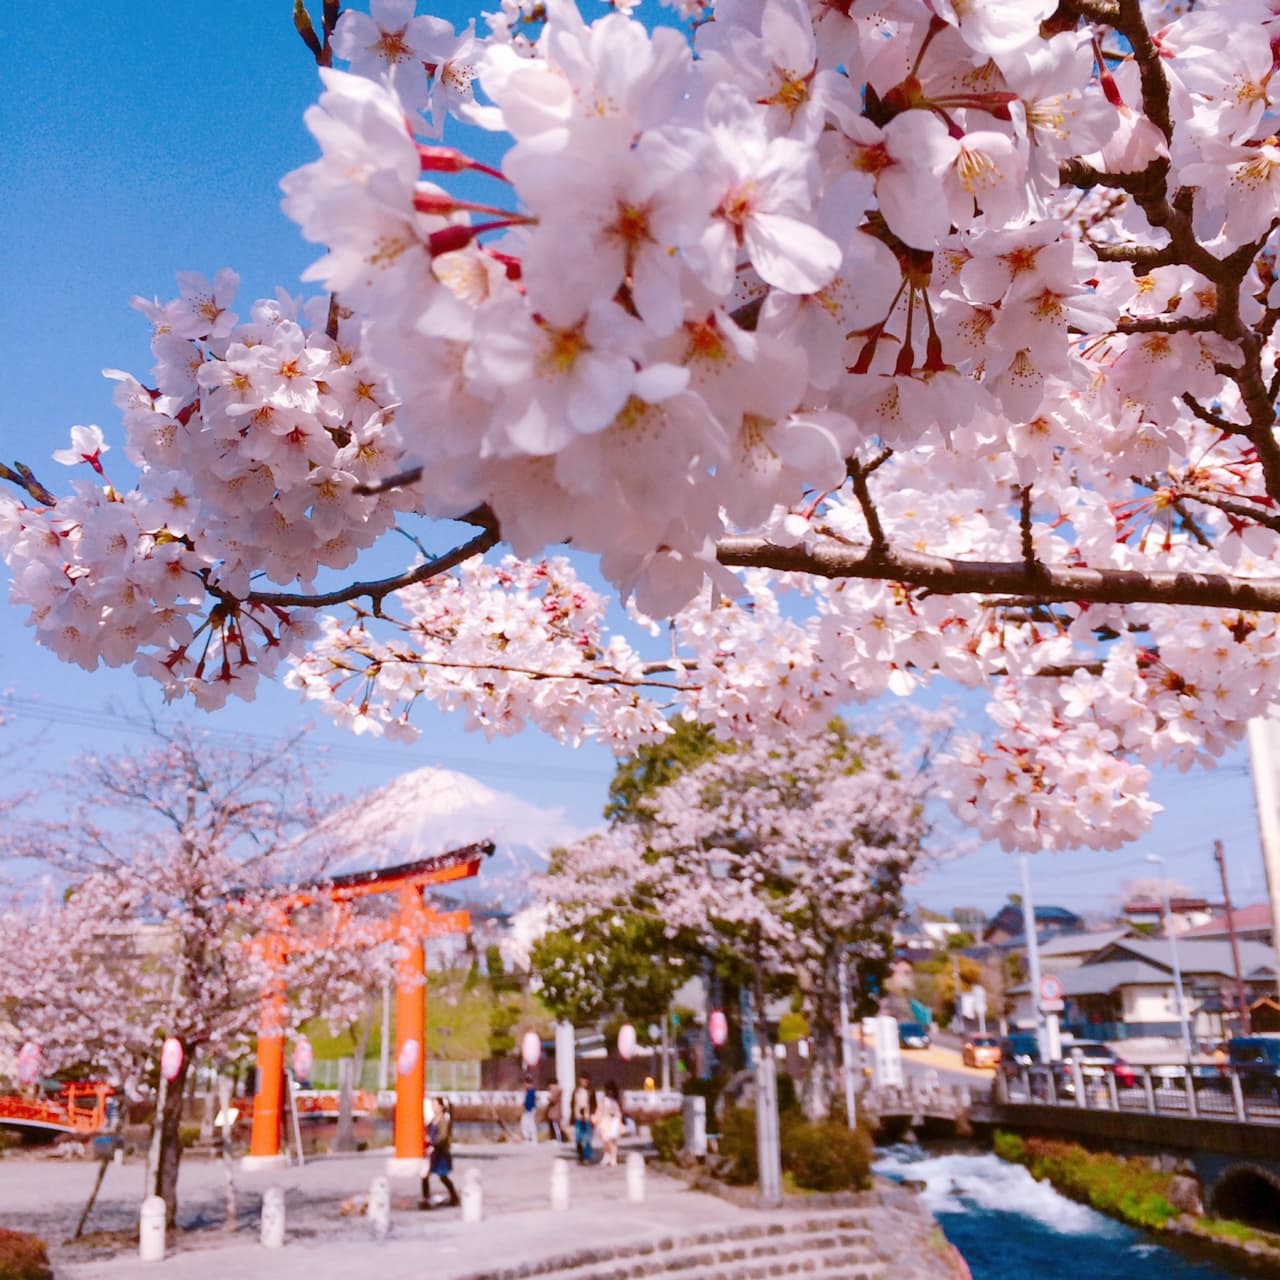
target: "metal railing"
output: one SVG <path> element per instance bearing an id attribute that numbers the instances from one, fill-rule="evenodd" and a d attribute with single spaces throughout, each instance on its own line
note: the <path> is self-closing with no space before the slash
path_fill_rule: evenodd
<path id="1" fill-rule="evenodd" d="M 477 1061 L 453 1061 L 428 1059 L 426 1066 L 426 1086 L 428 1092 L 474 1091 L 481 1088 L 481 1063 Z M 339 1060 L 331 1059 L 314 1061 L 309 1082 L 312 1088 L 322 1090 L 339 1088 Z M 379 1088 L 380 1063 L 371 1060 L 364 1063 L 361 1077 L 355 1084 L 356 1088 L 375 1091 Z M 391 1084 L 394 1085 L 394 1068 L 393 1064 Z"/>
<path id="2" fill-rule="evenodd" d="M 993 1084 L 993 1102 L 1017 1105 L 1029 1104 L 1205 1119 L 1280 1124 L 1280 1081 L 1269 1075 L 1232 1068 L 1172 1065 L 1127 1066 L 1119 1070 L 1067 1062 L 1059 1064 L 1023 1066 L 1015 1072 L 999 1072 Z"/>

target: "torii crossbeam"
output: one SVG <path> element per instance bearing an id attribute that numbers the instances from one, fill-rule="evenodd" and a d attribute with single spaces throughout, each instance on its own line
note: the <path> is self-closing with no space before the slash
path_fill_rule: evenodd
<path id="1" fill-rule="evenodd" d="M 316 945 L 294 931 L 290 916 L 299 909 L 323 900 L 336 905 L 345 919 L 355 899 L 395 891 L 399 901 L 396 915 L 379 926 L 359 930 L 358 945 L 371 945 L 394 937 L 403 951 L 397 969 L 395 1153 L 393 1170 L 412 1173 L 425 1154 L 423 1103 L 425 1088 L 425 938 L 468 932 L 471 920 L 467 911 L 435 912 L 422 898 L 427 887 L 474 877 L 495 846 L 486 840 L 435 856 L 381 870 L 340 875 L 291 890 L 272 903 L 274 926 L 254 941 L 275 976 L 263 997 L 257 1049 L 257 1080 L 248 1165 L 272 1163 L 279 1159 L 283 1092 L 285 1013 L 284 963 L 288 955 Z"/>

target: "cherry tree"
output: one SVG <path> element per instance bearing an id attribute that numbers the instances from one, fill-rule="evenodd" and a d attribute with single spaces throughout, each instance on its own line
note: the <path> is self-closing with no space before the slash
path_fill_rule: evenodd
<path id="1" fill-rule="evenodd" d="M 322 810 L 307 775 L 285 743 L 269 750 L 233 751 L 178 728 L 140 752 L 79 761 L 63 819 L 9 824 L 3 851 L 33 860 L 45 873 L 46 891 L 15 900 L 0 917 L 0 1006 L 5 1006 L 14 1046 L 29 1040 L 39 1045 L 48 1071 L 75 1068 L 114 1082 L 129 1102 L 155 1098 L 161 1046 L 169 1036 L 181 1043 L 184 1057 L 153 1119 L 157 1139 L 148 1192 L 163 1195 L 173 1222 L 181 1147 L 178 1131 L 197 1062 L 228 1068 L 252 1051 L 264 994 L 282 982 L 287 992 L 285 1033 L 296 1034 L 304 1021 L 322 1013 L 335 1023 L 349 1020 L 366 1004 L 369 985 L 390 968 L 392 945 L 359 949 L 364 921 L 336 919 L 323 898 L 291 918 L 303 944 L 281 963 L 271 944 L 285 922 L 281 895 L 313 881 L 328 852 L 311 837 Z"/>
<path id="2" fill-rule="evenodd" d="M 1151 768 L 1211 763 L 1280 698 L 1276 316 L 1280 167 L 1271 85 L 1279 20 L 1273 0 L 716 0 L 682 0 L 642 25 L 628 0 L 590 21 L 568 0 L 511 0 L 461 31 L 398 0 L 373 0 L 369 15 L 326 2 L 318 28 L 300 4 L 294 18 L 324 81 L 307 119 L 320 155 L 284 178 L 285 210 L 323 251 L 305 276 L 325 293 L 237 304 L 235 273 L 179 276 L 176 300 L 136 302 L 155 328 L 155 366 L 144 379 L 113 370 L 132 480 L 120 474 L 99 426 L 76 426 L 58 459 L 86 469 L 70 492 L 56 493 L 25 463 L 4 468 L 0 545 L 39 641 L 81 666 L 125 665 L 208 708 L 278 675 L 356 731 L 410 736 L 419 700 L 456 710 L 490 734 L 535 724 L 569 742 L 593 736 L 624 752 L 666 734 L 672 706 L 730 737 L 820 731 L 836 708 L 940 678 L 990 690 L 990 724 L 952 752 L 951 804 L 983 834 L 1013 848 L 1115 847 L 1147 828 Z M 635 642 L 604 627 L 606 599 L 553 551 L 564 543 L 589 556 L 653 640 Z M 358 556 L 401 531 L 434 548 L 459 525 L 457 540 L 386 577 L 361 578 Z"/>
<path id="3" fill-rule="evenodd" d="M 787 743 L 766 740 L 716 755 L 675 778 L 651 796 L 652 818 L 617 824 L 566 849 L 539 891 L 552 908 L 549 923 L 566 936 L 578 931 L 593 939 L 604 926 L 629 937 L 631 921 L 647 922 L 687 953 L 702 954 L 754 994 L 761 1042 L 769 1050 L 764 1014 L 766 991 L 796 995 L 810 1027 L 812 1054 L 805 1085 L 807 1110 L 816 1118 L 825 1115 L 838 1074 L 841 954 L 866 963 L 892 956 L 892 925 L 901 913 L 903 879 L 917 858 L 928 830 L 926 809 L 928 774 L 886 735 L 852 734 L 839 721 L 825 732 Z"/>

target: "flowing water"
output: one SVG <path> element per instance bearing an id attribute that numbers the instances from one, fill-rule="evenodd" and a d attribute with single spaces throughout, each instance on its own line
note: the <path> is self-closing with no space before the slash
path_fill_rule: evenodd
<path id="1" fill-rule="evenodd" d="M 989 1153 L 932 1154 L 917 1147 L 897 1146 L 882 1150 L 874 1168 L 885 1176 L 925 1183 L 922 1198 L 971 1269 L 975 1280 L 1157 1280 L 1236 1280 L 1247 1273 L 1195 1260 L 1155 1243 L 1144 1234 L 1059 1195 L 1046 1183 L 1039 1183 L 1021 1166 L 1010 1164 Z"/>

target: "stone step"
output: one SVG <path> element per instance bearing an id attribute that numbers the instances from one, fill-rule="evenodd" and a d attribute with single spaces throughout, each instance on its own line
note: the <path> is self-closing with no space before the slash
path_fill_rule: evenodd
<path id="1" fill-rule="evenodd" d="M 548 1273 L 547 1280 L 623 1280 L 629 1278 L 661 1277 L 665 1280 L 772 1280 L 793 1277 L 797 1280 L 884 1280 L 884 1264 L 864 1253 L 841 1250 L 830 1252 L 802 1249 L 790 1251 L 783 1256 L 737 1258 L 730 1256 L 714 1259 L 686 1256 L 673 1256 L 665 1267 L 659 1263 L 643 1268 L 630 1267 L 620 1260 L 600 1268 L 560 1270 Z"/>
<path id="2" fill-rule="evenodd" d="M 477 1280 L 644 1280 L 648 1277 L 676 1280 L 705 1280 L 711 1276 L 731 1280 L 764 1280 L 768 1277 L 801 1276 L 824 1277 L 879 1277 L 883 1267 L 870 1250 L 872 1235 L 863 1218 L 842 1213 L 825 1219 L 805 1219 L 792 1223 L 745 1224 L 734 1229 L 705 1232 L 679 1239 L 669 1237 L 613 1247 L 594 1248 L 471 1277 Z"/>

